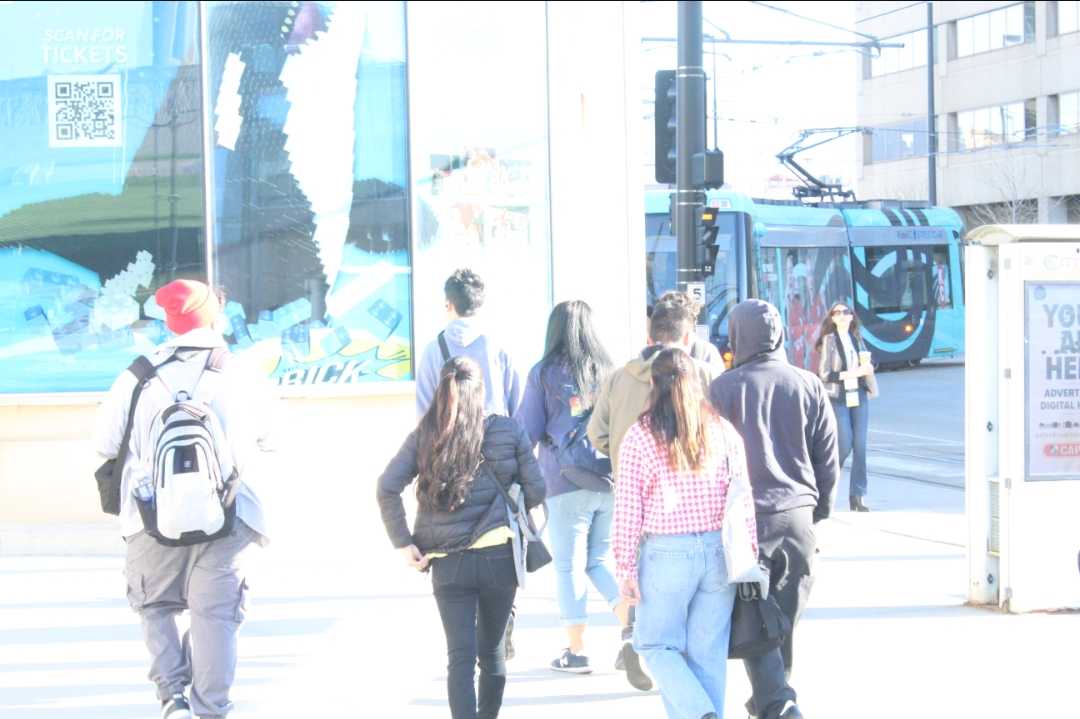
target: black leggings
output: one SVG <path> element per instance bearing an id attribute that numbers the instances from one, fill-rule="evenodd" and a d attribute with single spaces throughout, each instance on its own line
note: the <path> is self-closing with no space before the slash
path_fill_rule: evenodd
<path id="1" fill-rule="evenodd" d="M 517 588 L 517 579 L 511 542 L 499 546 L 456 553 L 431 560 L 434 592 L 446 636 L 448 655 L 447 692 L 452 719 L 495 719 L 499 713 L 506 681 L 504 636 Z M 478 662 L 480 667 L 479 698 L 474 684 L 475 669 Z"/>

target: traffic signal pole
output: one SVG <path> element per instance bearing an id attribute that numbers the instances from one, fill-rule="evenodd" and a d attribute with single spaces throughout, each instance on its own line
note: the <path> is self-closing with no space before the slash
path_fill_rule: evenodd
<path id="1" fill-rule="evenodd" d="M 704 193 L 695 188 L 693 182 L 693 156 L 706 150 L 705 74 L 703 67 L 703 49 L 702 2 L 679 0 L 678 7 L 676 98 L 676 206 L 675 210 L 677 289 L 689 293 L 688 283 L 699 282 L 695 259 L 698 209 L 704 205 Z"/>

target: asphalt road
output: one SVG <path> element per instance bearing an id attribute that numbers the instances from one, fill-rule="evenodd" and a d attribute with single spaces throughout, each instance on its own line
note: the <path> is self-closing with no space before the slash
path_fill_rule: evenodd
<path id="1" fill-rule="evenodd" d="M 879 397 L 871 401 L 868 440 L 868 463 L 872 496 L 874 476 L 899 479 L 964 490 L 964 367 L 963 360 L 931 361 L 910 370 L 878 373 L 878 382 L 881 393 Z"/>

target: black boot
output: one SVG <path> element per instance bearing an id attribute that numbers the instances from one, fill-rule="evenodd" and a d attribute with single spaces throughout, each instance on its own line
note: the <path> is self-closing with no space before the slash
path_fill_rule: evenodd
<path id="1" fill-rule="evenodd" d="M 850 509 L 851 511 L 866 512 L 872 511 L 863 503 L 863 497 L 854 495 L 849 495 Z"/>

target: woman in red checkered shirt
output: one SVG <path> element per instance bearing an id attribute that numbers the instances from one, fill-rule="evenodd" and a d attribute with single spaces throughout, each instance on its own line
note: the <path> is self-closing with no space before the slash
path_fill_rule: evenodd
<path id="1" fill-rule="evenodd" d="M 641 420 L 628 431 L 620 446 L 613 537 L 616 571 L 622 596 L 638 608 L 633 643 L 658 683 L 669 717 L 715 719 L 723 713 L 731 613 L 738 581 L 758 581 L 755 511 L 744 458 L 743 442 L 734 428 L 717 414 L 706 399 L 690 358 L 681 349 L 668 348 L 658 353 L 651 368 L 652 390 Z"/>

